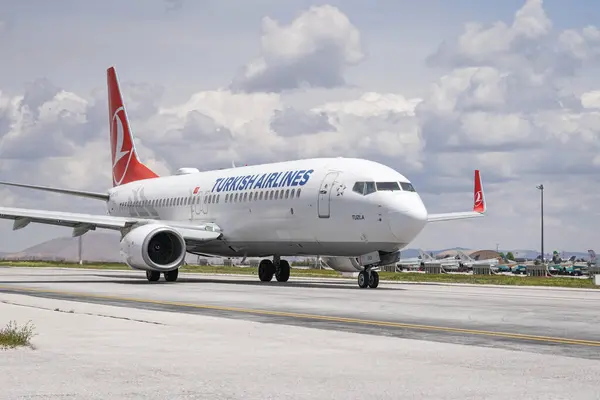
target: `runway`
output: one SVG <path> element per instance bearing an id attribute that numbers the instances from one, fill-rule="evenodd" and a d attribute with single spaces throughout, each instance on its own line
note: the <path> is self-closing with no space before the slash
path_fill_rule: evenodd
<path id="1" fill-rule="evenodd" d="M 316 397 L 348 398 L 353 384 L 366 385 L 371 398 L 398 398 L 397 390 L 402 390 L 402 397 L 420 396 L 440 398 L 506 398 L 507 394 L 530 398 L 571 398 L 574 393 L 586 398 L 585 393 L 595 396 L 600 374 L 599 291 L 537 288 L 457 286 L 382 283 L 378 289 L 358 289 L 355 280 L 292 279 L 287 283 L 261 283 L 255 276 L 240 277 L 181 274 L 177 283 L 147 283 L 144 272 L 30 268 L 0 268 L 1 324 L 6 307 L 43 311 L 39 308 L 78 309 L 73 313 L 54 313 L 65 319 L 98 315 L 169 326 L 172 332 L 159 338 L 158 351 L 164 346 L 186 346 L 188 352 L 209 340 L 215 366 L 235 368 L 237 362 L 247 363 L 252 370 L 262 370 L 264 362 L 275 365 L 272 370 L 289 378 L 287 370 L 296 370 L 292 383 L 254 380 L 255 389 L 244 393 L 236 391 L 220 397 L 218 391 L 211 394 L 212 398 L 265 398 L 266 388 L 280 385 L 285 394 L 271 392 L 271 398 L 307 398 L 300 382 L 308 383 Z M 121 328 L 118 337 L 135 347 L 147 342 L 152 330 L 146 326 L 142 334 L 133 328 Z M 324 377 L 346 381 L 338 387 L 325 384 Z M 194 337 L 180 339 L 188 325 L 194 327 Z M 474 376 L 493 374 L 481 380 L 459 377 L 465 373 Z M 563 384 L 577 380 L 576 391 L 566 389 Z M 21 387 L 10 398 L 32 393 Z M 278 347 L 281 353 L 263 358 L 273 347 Z M 314 376 L 321 362 L 325 366 L 324 375 Z M 506 391 L 497 392 L 499 382 L 506 382 Z M 105 329 L 106 341 L 115 333 Z M 296 360 L 307 367 L 297 371 Z M 435 388 L 425 382 L 432 379 L 437 382 Z M 442 380 L 454 376 L 455 384 Z M 121 390 L 114 395 L 129 398 Z M 542 386 L 534 383 L 539 379 L 546 381 Z M 169 343 L 174 336 L 180 343 Z M 468 385 L 457 384 L 462 378 Z"/>

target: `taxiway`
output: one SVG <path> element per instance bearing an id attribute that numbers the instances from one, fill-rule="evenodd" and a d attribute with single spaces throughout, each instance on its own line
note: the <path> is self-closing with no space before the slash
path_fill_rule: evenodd
<path id="1" fill-rule="evenodd" d="M 11 319 L 21 323 L 31 320 L 36 324 L 35 349 L 8 350 L 0 359 L 0 368 L 12 372 L 0 375 L 1 398 L 17 398 L 34 395 L 133 398 L 137 397 L 194 396 L 218 398 L 346 398 L 350 397 L 463 399 L 468 398 L 594 398 L 600 381 L 600 316 L 597 312 L 600 291 L 535 288 L 459 286 L 381 283 L 379 289 L 358 289 L 354 280 L 291 279 L 289 283 L 261 283 L 256 276 L 236 277 L 181 274 L 178 283 L 148 283 L 143 273 L 132 271 L 85 270 L 0 267 L 0 325 Z"/>

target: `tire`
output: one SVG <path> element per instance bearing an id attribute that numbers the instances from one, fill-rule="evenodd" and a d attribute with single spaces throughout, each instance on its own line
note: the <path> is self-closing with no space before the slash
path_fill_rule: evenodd
<path id="1" fill-rule="evenodd" d="M 369 283 L 368 273 L 365 271 L 360 271 L 358 277 L 358 284 L 360 288 L 367 288 Z"/>
<path id="2" fill-rule="evenodd" d="M 263 259 L 259 264 L 258 271 L 259 279 L 264 282 L 268 282 L 271 281 L 275 272 L 275 267 L 272 261 L 267 259 Z"/>
<path id="3" fill-rule="evenodd" d="M 284 260 L 280 260 L 279 266 L 276 269 L 275 276 L 277 281 L 280 282 L 287 282 L 289 279 L 291 270 L 288 261 Z"/>

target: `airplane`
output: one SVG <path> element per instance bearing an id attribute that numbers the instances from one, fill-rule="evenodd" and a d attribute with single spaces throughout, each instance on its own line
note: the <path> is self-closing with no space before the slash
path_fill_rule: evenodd
<path id="1" fill-rule="evenodd" d="M 461 264 L 459 260 L 453 257 L 441 258 L 435 258 L 429 254 L 426 253 L 421 250 L 419 250 L 420 255 L 423 261 L 422 266 L 426 264 L 433 264 L 440 265 L 442 268 L 447 269 L 456 270 L 461 268 Z"/>
<path id="2" fill-rule="evenodd" d="M 418 257 L 404 258 L 400 258 L 396 264 L 402 266 L 416 266 L 421 264 L 422 262 L 421 256 L 416 256 Z"/>
<path id="3" fill-rule="evenodd" d="M 597 256 L 594 250 L 588 250 L 588 254 L 590 255 L 590 259 L 588 263 L 588 266 L 596 266 L 597 264 Z"/>
<path id="4" fill-rule="evenodd" d="M 499 264 L 498 258 L 493 258 L 481 260 L 479 259 L 475 259 L 471 257 L 462 251 L 461 250 L 457 250 L 458 255 L 460 259 L 463 264 L 469 267 L 478 266 L 482 266 L 486 265 L 495 266 Z"/>
<path id="5" fill-rule="evenodd" d="M 287 282 L 290 276 L 290 263 L 281 257 L 318 254 L 330 261 L 327 265 L 342 273 L 350 266 L 358 273 L 358 287 L 375 289 L 379 283 L 378 266 L 394 263 L 399 259 L 401 250 L 413 240 L 428 223 L 486 216 L 486 205 L 480 171 L 475 169 L 473 209 L 469 211 L 430 214 L 410 181 L 394 169 L 373 161 L 355 158 L 314 158 L 214 170 L 200 172 L 197 168 L 179 168 L 173 176 L 159 176 L 140 161 L 123 101 L 115 66 L 107 68 L 109 132 L 112 165 L 112 187 L 103 193 L 10 182 L 0 184 L 92 199 L 106 203 L 107 215 L 20 208 L 0 207 L 0 218 L 14 220 L 13 230 L 21 229 L 32 223 L 38 223 L 70 227 L 75 238 L 91 230 L 107 229 L 121 232 L 120 252 L 126 264 L 132 269 L 145 271 L 148 282 L 158 281 L 162 273 L 167 283 L 176 281 L 187 252 L 195 255 L 213 257 L 260 257 L 258 276 L 261 282 L 269 282 L 275 277 L 278 282 Z"/>

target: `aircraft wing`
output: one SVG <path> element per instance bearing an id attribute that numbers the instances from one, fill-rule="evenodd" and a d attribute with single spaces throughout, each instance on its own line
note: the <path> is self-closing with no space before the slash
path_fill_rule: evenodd
<path id="1" fill-rule="evenodd" d="M 470 211 L 455 212 L 431 214 L 428 215 L 428 222 L 434 222 L 452 220 L 465 219 L 485 216 L 486 211 L 487 211 L 483 187 L 479 170 L 475 170 L 474 189 L 474 200 L 473 209 Z"/>
<path id="2" fill-rule="evenodd" d="M 202 242 L 216 239 L 221 236 L 220 228 L 214 224 L 197 221 L 196 223 L 176 221 L 170 221 L 141 218 L 78 213 L 41 210 L 18 208 L 0 207 L 0 219 L 14 220 L 13 230 L 21 229 L 32 223 L 38 223 L 50 225 L 69 227 L 73 228 L 73 236 L 79 236 L 90 230 L 98 228 L 119 230 L 133 226 L 151 223 L 157 223 L 166 225 L 177 230 L 187 242 Z"/>

